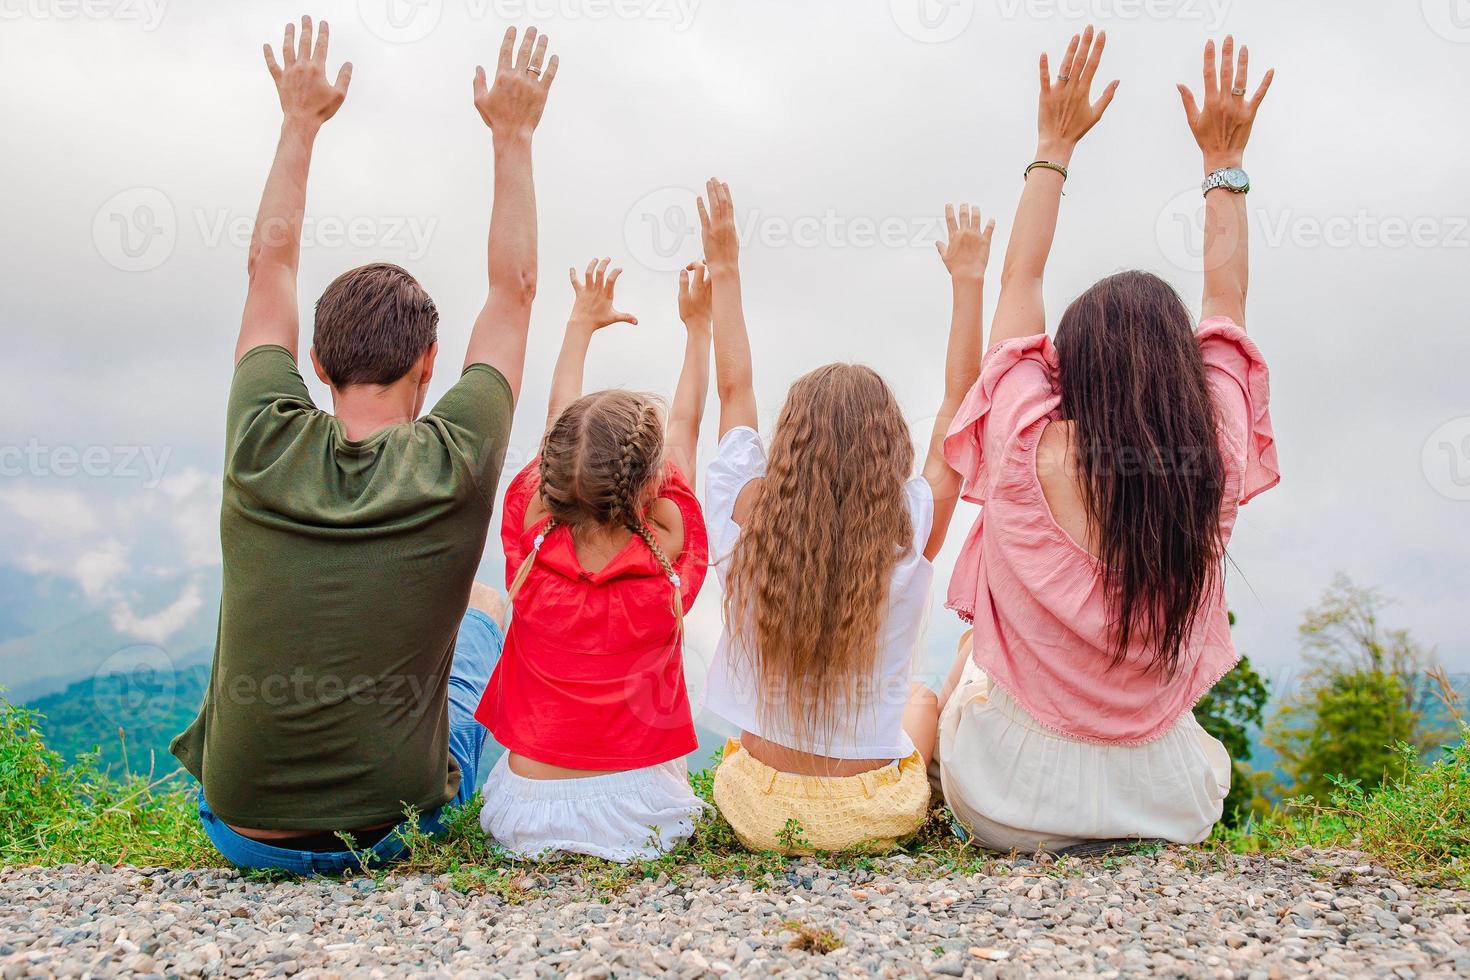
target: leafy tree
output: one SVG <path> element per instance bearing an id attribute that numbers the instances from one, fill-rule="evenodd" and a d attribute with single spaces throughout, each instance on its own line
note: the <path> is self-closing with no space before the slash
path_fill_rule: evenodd
<path id="1" fill-rule="evenodd" d="M 1195 716 L 1205 731 L 1221 741 L 1231 756 L 1232 778 L 1230 793 L 1225 800 L 1223 822 L 1228 826 L 1234 826 L 1250 811 L 1255 794 L 1256 777 L 1248 764 L 1252 754 L 1250 730 L 1262 724 L 1264 708 L 1269 698 L 1269 685 L 1255 670 L 1247 657 L 1242 657 L 1239 663 L 1216 684 L 1196 705 Z"/>
<path id="2" fill-rule="evenodd" d="M 1387 775 L 1402 765 L 1394 745 L 1407 743 L 1420 753 L 1434 743 L 1436 733 L 1422 721 L 1433 692 L 1426 673 L 1434 661 L 1434 653 L 1414 640 L 1406 630 L 1384 628 L 1379 620 L 1387 601 L 1377 590 L 1358 586 L 1342 574 L 1336 577 L 1317 606 L 1305 612 L 1299 631 L 1308 668 L 1298 692 L 1279 709 L 1268 730 L 1265 742 L 1279 753 L 1285 795 L 1328 799 L 1333 789 L 1332 776 L 1359 782 L 1369 793 L 1381 785 Z"/>

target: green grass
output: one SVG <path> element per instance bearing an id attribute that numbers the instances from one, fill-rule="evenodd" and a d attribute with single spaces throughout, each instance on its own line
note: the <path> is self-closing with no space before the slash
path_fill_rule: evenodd
<path id="1" fill-rule="evenodd" d="M 1426 765 L 1418 763 L 1419 750 L 1407 744 L 1397 745 L 1398 771 L 1371 793 L 1356 780 L 1330 779 L 1333 788 L 1326 802 L 1307 797 L 1285 801 L 1265 818 L 1254 818 L 1237 828 L 1216 831 L 1215 844 L 1242 853 L 1285 854 L 1303 847 L 1347 848 L 1361 851 L 1410 880 L 1470 888 L 1470 727 L 1461 722 L 1460 744 L 1448 746 L 1438 758 Z"/>
<path id="2" fill-rule="evenodd" d="M 123 864 L 176 868 L 217 867 L 224 864 L 198 825 L 195 794 L 182 774 L 117 778 L 100 772 L 93 756 L 70 763 L 46 746 L 38 715 L 0 699 L 0 865 Z M 1357 848 L 1411 880 L 1470 885 L 1470 750 L 1463 741 L 1424 766 L 1406 746 L 1401 752 L 1401 772 L 1375 793 L 1343 780 L 1326 803 L 1298 799 L 1238 828 L 1217 831 L 1209 846 L 1193 852 L 1203 866 L 1224 851 L 1279 854 L 1305 846 Z M 515 860 L 486 838 L 478 826 L 478 799 L 451 816 L 449 833 L 439 838 L 414 834 L 406 859 L 392 868 L 395 872 L 446 875 L 456 887 L 517 903 L 535 895 L 549 876 L 581 886 L 587 897 L 606 901 L 631 885 L 645 880 L 740 877 L 762 888 L 803 872 L 782 854 L 748 852 L 712 806 L 690 838 L 662 857 L 623 865 L 582 856 L 538 863 Z M 816 855 L 821 866 L 851 870 L 893 868 L 892 858 L 906 858 L 903 874 L 921 878 L 1007 871 L 1013 861 L 962 842 L 952 832 L 949 811 L 938 805 L 918 834 L 884 858 L 860 851 Z M 1087 862 L 1065 859 L 1040 864 L 1040 872 L 1064 878 L 1117 865 L 1117 857 Z M 691 776 L 695 792 L 708 802 L 712 791 L 712 769 Z M 793 844 L 802 836 L 800 826 L 789 827 Z"/>

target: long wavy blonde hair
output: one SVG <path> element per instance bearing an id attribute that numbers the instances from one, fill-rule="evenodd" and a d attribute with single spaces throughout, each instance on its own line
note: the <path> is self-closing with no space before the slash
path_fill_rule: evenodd
<path id="1" fill-rule="evenodd" d="M 802 745 L 820 744 L 838 730 L 839 714 L 873 672 L 893 568 L 913 536 L 904 490 L 915 457 L 909 431 L 894 394 L 876 372 L 860 365 L 830 364 L 805 375 L 792 385 L 770 444 L 767 473 L 734 550 L 724 599 L 726 618 L 761 688 L 760 714 L 768 720 L 783 719 Z"/>

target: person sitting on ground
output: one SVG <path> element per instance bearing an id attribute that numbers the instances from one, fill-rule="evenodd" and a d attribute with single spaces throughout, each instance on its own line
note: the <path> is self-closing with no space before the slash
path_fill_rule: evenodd
<path id="1" fill-rule="evenodd" d="M 605 258 L 570 276 L 576 297 L 553 377 L 547 428 L 539 453 L 507 488 L 501 534 L 513 614 L 504 649 L 476 715 L 506 750 L 485 781 L 480 826 L 503 848 L 516 857 L 547 858 L 566 851 L 620 861 L 655 857 L 691 836 L 704 804 L 691 791 L 685 757 L 698 746 L 683 673 L 683 624 L 707 573 L 708 551 L 704 519 L 690 482 L 708 385 L 710 341 L 709 283 L 702 263 L 692 263 L 680 276 L 679 311 L 687 333 L 685 356 L 667 422 L 656 398 L 620 389 L 582 395 L 584 363 L 593 333 L 616 322 L 638 322 L 612 305 L 619 273 Z"/>
<path id="2" fill-rule="evenodd" d="M 1181 85 L 1188 120 L 1204 158 L 1206 258 L 1199 329 L 1175 289 L 1154 275 L 1130 270 L 1100 280 L 1066 308 L 1052 343 L 1045 334 L 1043 277 L 1072 151 L 1114 98 L 1116 80 L 1093 102 L 1089 93 L 1107 39 L 1090 28 L 1072 41 L 1054 79 L 1041 55 L 1040 143 L 1018 206 L 990 341 L 978 378 L 945 442 L 945 457 L 964 477 L 966 498 L 984 506 L 957 562 L 947 605 L 973 624 L 944 692 L 938 754 L 943 796 L 964 831 L 980 844 L 1002 852 L 1068 848 L 1099 840 L 1142 838 L 1198 843 L 1220 817 L 1231 779 L 1225 748 L 1200 727 L 1190 709 L 1236 663 L 1223 590 L 1223 554 L 1241 505 L 1279 482 L 1265 361 L 1244 330 L 1248 235 L 1242 154 L 1272 74 L 1247 98 L 1247 51 L 1226 38 L 1218 71 L 1213 41 L 1205 47 L 1203 106 Z"/>
<path id="3" fill-rule="evenodd" d="M 297 369 L 297 273 L 309 161 L 319 129 L 342 105 L 352 73 L 348 63 L 331 82 L 326 75 L 329 29 L 302 18 L 299 43 L 288 25 L 279 63 L 268 45 L 265 54 L 284 114 L 280 140 L 261 203 L 249 256 L 249 284 L 228 404 L 222 513 L 223 589 L 211 678 L 198 719 L 172 743 L 171 751 L 202 784 L 198 814 L 222 856 L 239 867 L 326 874 L 385 862 L 402 855 L 410 808 L 423 832 L 440 832 L 446 807 L 466 802 L 474 791 L 484 734 L 471 715 L 502 641 L 495 594 L 480 589 L 466 612 L 489 524 L 521 376 L 536 275 L 536 232 L 530 144 L 558 63 L 532 28 L 514 53 L 515 30 L 506 31 L 493 86 L 478 72 L 474 99 L 494 141 L 494 201 L 489 238 L 489 295 L 471 334 L 462 376 L 421 418 L 437 352 L 435 305 L 414 277 L 394 264 L 376 263 L 348 271 L 332 282 L 317 302 L 311 361 L 332 395 L 333 414 L 316 408 Z"/>
<path id="4" fill-rule="evenodd" d="M 727 185 L 711 180 L 698 207 L 714 286 L 715 343 L 721 440 L 706 481 L 713 551 L 725 591 L 725 628 L 711 669 L 704 707 L 742 732 L 728 744 L 714 777 L 713 800 L 745 847 L 795 854 L 821 850 L 885 850 L 923 825 L 930 797 L 926 770 L 933 748 L 938 709 L 933 691 L 910 681 L 929 608 L 934 558 L 944 543 L 958 497 L 959 477 L 943 459 L 941 437 L 979 370 L 983 283 L 993 229 L 968 204 L 947 211 L 949 240 L 938 249 L 951 275 L 953 305 L 941 405 L 921 475 L 911 477 L 915 451 L 902 409 L 882 377 L 868 367 L 831 363 L 793 383 L 767 449 L 758 432 L 749 343 L 742 310 L 733 206 Z"/>

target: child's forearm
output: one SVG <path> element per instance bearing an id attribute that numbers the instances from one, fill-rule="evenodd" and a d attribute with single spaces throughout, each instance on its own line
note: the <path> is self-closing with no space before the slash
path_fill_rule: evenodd
<path id="1" fill-rule="evenodd" d="M 983 348 L 982 312 L 983 308 L 983 279 L 956 279 L 952 283 L 952 316 L 946 356 L 945 377 L 945 404 L 957 407 L 978 378 Z"/>
<path id="2" fill-rule="evenodd" d="M 720 434 L 738 426 L 756 427 L 756 416 L 751 349 L 743 309 L 739 269 L 732 266 L 712 269 L 713 296 L 714 352 L 717 391 L 721 406 Z"/>
<path id="3" fill-rule="evenodd" d="M 670 411 L 667 440 L 670 457 L 693 486 L 695 478 L 698 438 L 707 399 L 710 373 L 711 334 L 710 325 L 706 324 L 686 324 L 687 335 L 684 359 Z"/>
<path id="4" fill-rule="evenodd" d="M 585 362 L 592 335 L 595 329 L 591 324 L 574 317 L 568 322 L 559 354 L 553 371 L 547 421 L 548 428 L 558 418 L 565 409 L 581 397 L 584 377 Z"/>

